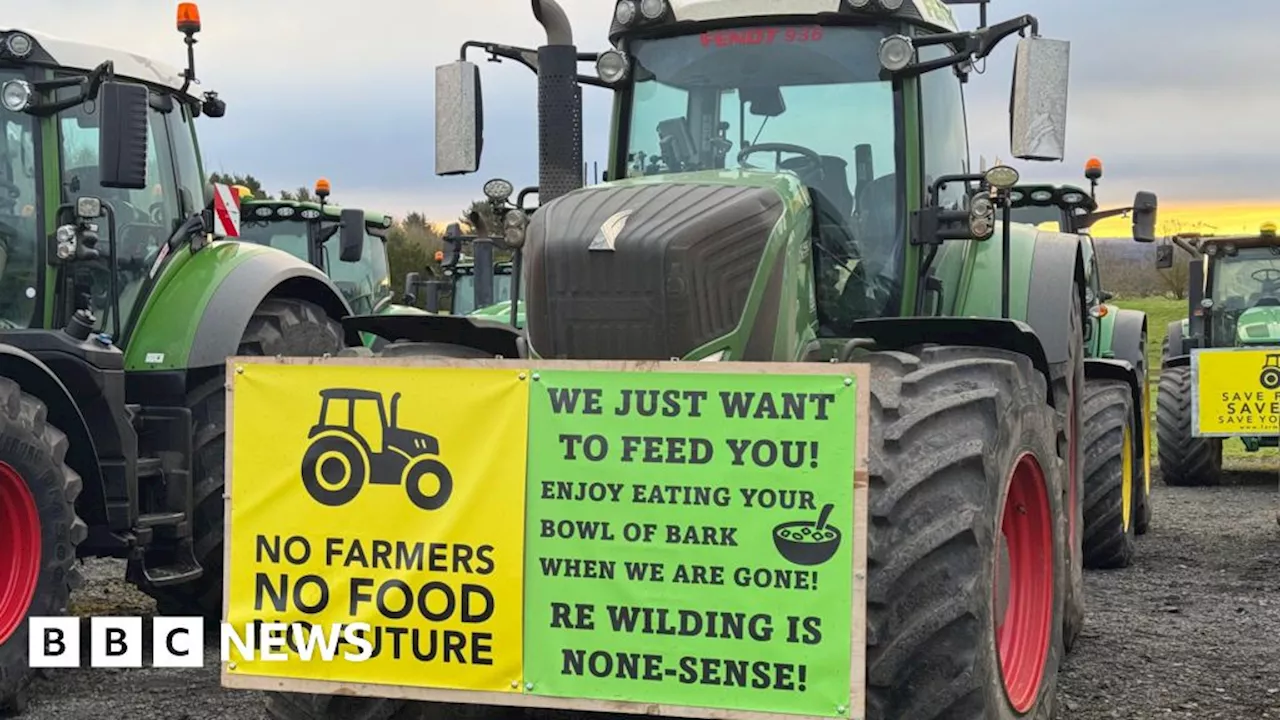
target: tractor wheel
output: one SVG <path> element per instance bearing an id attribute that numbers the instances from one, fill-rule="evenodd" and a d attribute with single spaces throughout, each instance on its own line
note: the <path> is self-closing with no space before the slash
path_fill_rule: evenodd
<path id="1" fill-rule="evenodd" d="M 1222 438 L 1195 437 L 1192 433 L 1192 407 L 1191 369 L 1188 365 L 1163 369 L 1157 396 L 1157 450 L 1163 483 L 1170 486 L 1209 486 L 1221 484 Z"/>
<path id="2" fill-rule="evenodd" d="M 82 479 L 63 462 L 68 448 L 67 436 L 46 421 L 46 405 L 24 393 L 14 381 L 0 377 L 0 550 L 0 712 L 23 712 L 32 671 L 28 662 L 28 616 L 58 616 L 67 614 L 71 590 L 78 585 L 79 575 L 74 566 L 77 545 L 87 537 L 87 525 L 76 515 L 75 502 L 82 489 Z"/>
<path id="3" fill-rule="evenodd" d="M 1152 476 L 1152 469 L 1148 463 L 1146 454 L 1154 441 L 1151 425 L 1150 386 L 1144 375 L 1142 399 L 1144 406 L 1140 415 L 1143 423 L 1135 430 L 1141 437 L 1143 444 L 1143 454 L 1135 458 L 1135 476 L 1136 480 L 1134 489 L 1135 535 L 1142 536 L 1148 531 L 1153 513 L 1151 504 Z"/>
<path id="4" fill-rule="evenodd" d="M 368 697 L 333 696 L 318 694 L 266 692 L 266 709 L 270 720 L 398 720 L 410 718 L 418 720 L 509 720 L 520 717 L 519 712 L 504 707 L 477 705 L 461 705 Z M 404 357 L 419 356 L 453 358 L 489 358 L 493 355 L 469 347 L 440 343 L 419 343 L 401 342 L 386 345 L 379 351 L 373 352 L 363 347 L 345 349 L 338 355 L 348 357 Z"/>
<path id="5" fill-rule="evenodd" d="M 1135 472 L 1137 432 L 1134 426 L 1132 393 L 1128 383 L 1114 380 L 1086 381 L 1084 399 L 1083 430 L 1085 490 L 1084 495 L 1084 555 L 1086 568 L 1095 569 L 1126 568 L 1132 561 L 1135 550 L 1135 522 L 1134 501 L 1140 474 Z"/>
<path id="6" fill-rule="evenodd" d="M 188 396 L 193 425 L 193 461 L 194 551 L 205 572 L 199 579 L 185 584 L 149 589 L 162 615 L 200 615 L 212 623 L 221 619 L 223 568 L 226 405 L 224 379 L 220 374 L 195 388 Z M 263 301 L 251 318 L 238 346 L 237 354 L 244 356 L 319 356 L 338 353 L 345 345 L 341 324 L 326 315 L 322 308 L 306 301 L 272 298 Z"/>
<path id="7" fill-rule="evenodd" d="M 316 502 L 329 507 L 337 507 L 348 503 L 358 495 L 371 472 L 371 464 L 367 448 L 360 441 L 344 432 L 323 433 L 309 444 L 301 463 L 300 474 L 305 489 Z"/>
<path id="8" fill-rule="evenodd" d="M 917 355 L 900 352 L 865 353 L 850 360 L 871 364 L 869 575 L 867 585 L 868 720 L 914 717 L 1049 718 L 1054 710 L 1068 569 L 1062 506 L 1065 465 L 1058 455 L 1056 419 L 1047 401 L 1045 381 L 1026 356 L 989 348 L 926 347 Z"/>
<path id="9" fill-rule="evenodd" d="M 1066 592 L 1066 608 L 1063 615 L 1063 639 L 1065 651 L 1070 652 L 1084 625 L 1085 611 L 1085 593 L 1083 575 L 1084 561 L 1083 546 L 1084 446 L 1081 442 L 1084 386 L 1083 315 L 1082 306 L 1078 293 L 1073 292 L 1071 311 L 1068 321 L 1069 359 L 1052 367 L 1053 392 L 1058 423 L 1058 451 L 1065 464 L 1064 494 L 1063 499 L 1065 529 L 1062 535 L 1069 557 L 1069 580 Z"/>

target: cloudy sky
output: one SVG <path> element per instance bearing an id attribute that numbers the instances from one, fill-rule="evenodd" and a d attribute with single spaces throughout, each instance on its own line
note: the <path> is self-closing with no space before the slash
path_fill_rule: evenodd
<path id="1" fill-rule="evenodd" d="M 335 201 L 401 213 L 418 209 L 439 220 L 456 216 L 489 177 L 506 176 L 519 186 L 536 183 L 535 77 L 519 65 L 483 63 L 487 135 L 484 161 L 479 175 L 449 178 L 434 177 L 432 98 L 435 66 L 456 58 L 462 40 L 477 39 L 535 47 L 545 39 L 524 0 L 365 0 L 358 2 L 283 0 L 207 0 L 202 6 L 204 30 L 199 37 L 197 71 L 205 87 L 218 90 L 229 106 L 225 118 L 199 120 L 207 170 L 255 174 L 271 190 L 293 188 L 324 175 L 332 181 Z M 1227 13 L 1193 0 L 997 0 L 990 9 L 994 21 L 1028 11 L 1039 17 L 1043 35 L 1072 41 L 1072 77 L 1066 162 L 1018 165 L 1025 177 L 1077 181 L 1086 158 L 1096 154 L 1105 161 L 1104 203 L 1126 203 L 1139 188 L 1158 192 L 1163 210 L 1235 203 L 1241 211 L 1218 222 L 1227 226 L 1280 210 L 1280 120 L 1280 67 L 1273 58 L 1273 28 L 1280 23 L 1280 4 L 1272 0 L 1235 0 Z M 3 25 L 108 44 L 181 66 L 184 48 L 173 25 L 175 2 L 164 0 L 43 0 L 6 3 Z M 1008 157 L 1007 105 L 1013 41 L 1009 40 L 988 61 L 986 71 L 967 85 L 973 157 Z M 577 43 L 583 49 L 602 49 L 612 3 L 607 0 L 561 0 L 575 24 Z M 610 93 L 586 87 L 586 159 L 605 160 Z M 963 22 L 973 25 L 977 13 L 960 7 Z"/>

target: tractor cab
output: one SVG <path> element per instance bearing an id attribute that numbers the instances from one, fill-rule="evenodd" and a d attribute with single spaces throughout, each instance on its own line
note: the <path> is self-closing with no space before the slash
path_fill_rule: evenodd
<path id="1" fill-rule="evenodd" d="M 1171 243 L 1158 248 L 1157 266 L 1163 268 L 1172 267 L 1174 244 L 1194 256 L 1189 266 L 1192 277 L 1188 298 L 1191 305 L 1191 316 L 1185 323 L 1184 338 L 1197 338 L 1193 347 L 1216 347 L 1280 345 L 1280 243 L 1274 223 L 1264 223 L 1257 235 L 1225 236 L 1178 235 L 1169 239 Z"/>
<path id="2" fill-rule="evenodd" d="M 323 177 L 315 183 L 316 201 L 306 201 L 242 198 L 241 211 L 241 240 L 279 249 L 316 266 L 334 281 L 355 314 L 379 313 L 393 301 L 386 242 L 393 221 L 390 216 L 352 208 L 341 208 L 328 202 L 331 186 Z"/>

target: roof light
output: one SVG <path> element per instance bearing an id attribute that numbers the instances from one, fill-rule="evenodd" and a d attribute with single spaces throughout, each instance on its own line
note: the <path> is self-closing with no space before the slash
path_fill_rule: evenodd
<path id="1" fill-rule="evenodd" d="M 640 11 L 644 18 L 651 21 L 660 19 L 667 12 L 667 4 L 666 0 L 641 0 L 640 5 Z"/>
<path id="2" fill-rule="evenodd" d="M 484 195 L 493 202 L 503 202 L 509 198 L 515 189 L 510 182 L 500 178 L 495 178 L 486 182 L 483 188 Z"/>
<path id="3" fill-rule="evenodd" d="M 24 80 L 9 80 L 0 87 L 0 103 L 6 109 L 12 112 L 21 112 L 27 109 L 31 105 L 33 93 L 32 86 Z"/>
<path id="4" fill-rule="evenodd" d="M 300 216 L 305 219 L 310 220 L 318 219 L 321 214 L 319 210 L 313 209 L 308 208 L 301 211 Z"/>
<path id="5" fill-rule="evenodd" d="M 1052 199 L 1052 193 L 1047 190 L 1038 190 L 1031 193 L 1031 199 L 1036 202 L 1046 202 Z"/>
<path id="6" fill-rule="evenodd" d="M 323 199 L 329 196 L 331 192 L 331 187 L 330 183 L 327 179 L 322 177 L 317 180 L 314 187 L 314 191 L 316 196 Z"/>
<path id="7" fill-rule="evenodd" d="M 894 12 L 900 9 L 903 4 L 903 0 L 878 0 L 879 5 L 885 10 L 890 12 Z"/>
<path id="8" fill-rule="evenodd" d="M 629 25 L 634 21 L 637 15 L 637 9 L 635 3 L 631 0 L 620 0 L 615 9 L 614 19 L 617 24 L 624 25 Z"/>
<path id="9" fill-rule="evenodd" d="M 254 214 L 259 217 L 265 218 L 270 216 L 274 210 L 270 207 L 266 206 L 255 208 Z"/>
<path id="10" fill-rule="evenodd" d="M 34 42 L 30 36 L 20 32 L 13 32 L 5 38 L 5 50 L 12 56 L 19 58 L 24 58 L 30 54 L 34 46 Z"/>
<path id="11" fill-rule="evenodd" d="M 280 217 L 285 218 L 292 217 L 295 213 L 295 208 L 287 206 L 282 207 L 278 208 L 277 213 Z"/>
<path id="12" fill-rule="evenodd" d="M 187 35 L 198 33 L 201 29 L 201 22 L 198 7 L 196 3 L 188 2 L 183 2 L 178 4 L 176 26 L 179 32 Z"/>
<path id="13" fill-rule="evenodd" d="M 607 83 L 615 84 L 624 80 L 628 74 L 629 62 L 625 54 L 617 50 L 609 50 L 600 54 L 596 66 L 599 77 Z"/>
<path id="14" fill-rule="evenodd" d="M 1085 167 L 1085 178 L 1092 180 L 1097 180 L 1101 178 L 1103 173 L 1103 167 L 1099 158 L 1092 157 L 1087 160 Z"/>
<path id="15" fill-rule="evenodd" d="M 1083 202 L 1084 197 L 1081 193 L 1073 192 L 1063 194 L 1062 198 L 1065 203 L 1074 205 Z"/>
<path id="16" fill-rule="evenodd" d="M 866 9 L 870 4 L 871 0 L 848 0 L 851 7 L 855 9 Z"/>
<path id="17" fill-rule="evenodd" d="M 879 51 L 879 59 L 883 68 L 891 72 L 895 72 L 903 69 L 910 63 L 914 54 L 914 47 L 910 38 L 902 35 L 893 35 L 881 40 Z"/>

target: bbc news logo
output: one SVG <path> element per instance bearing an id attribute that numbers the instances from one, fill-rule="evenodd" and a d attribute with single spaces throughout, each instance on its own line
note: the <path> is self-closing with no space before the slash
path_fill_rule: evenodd
<path id="1" fill-rule="evenodd" d="M 249 622 L 239 629 L 225 622 L 220 625 L 220 662 L 245 661 L 283 662 L 294 661 L 329 662 L 337 661 L 362 662 L 372 657 L 374 648 L 367 636 L 373 631 L 368 623 L 317 625 L 307 623 Z M 89 632 L 89 668 L 143 668 L 143 648 L 150 645 L 152 666 L 170 668 L 201 667 L 205 665 L 205 622 L 200 617 L 156 617 L 152 619 L 150 640 L 145 637 L 142 617 L 90 617 Z M 82 625 L 79 617 L 30 617 L 29 622 L 29 666 L 35 668 L 77 668 L 82 666 Z"/>

